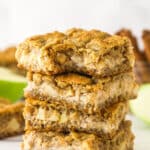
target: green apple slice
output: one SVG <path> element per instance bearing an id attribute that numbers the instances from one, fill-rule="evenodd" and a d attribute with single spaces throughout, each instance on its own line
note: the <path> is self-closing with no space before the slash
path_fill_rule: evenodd
<path id="1" fill-rule="evenodd" d="M 0 97 L 3 97 L 9 99 L 13 102 L 17 101 L 19 99 L 23 96 L 23 90 L 25 87 L 27 83 L 26 78 L 11 71 L 11 70 L 1 67 L 0 68 Z"/>
<path id="2" fill-rule="evenodd" d="M 145 84 L 141 86 L 139 92 L 138 97 L 137 99 L 130 102 L 131 111 L 138 117 L 142 120 L 149 125 L 150 125 L 150 84 Z"/>

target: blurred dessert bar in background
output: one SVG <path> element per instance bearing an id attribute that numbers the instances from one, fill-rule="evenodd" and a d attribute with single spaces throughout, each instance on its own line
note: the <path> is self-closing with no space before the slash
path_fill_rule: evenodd
<path id="1" fill-rule="evenodd" d="M 17 66 L 17 62 L 15 56 L 16 51 L 16 47 L 14 46 L 10 46 L 12 47 L 9 47 L 5 49 L 0 51 L 0 65 L 1 67 L 5 67 L 10 69 L 18 74 L 23 75 L 25 75 L 25 71 L 23 69 L 19 69 Z"/>
<path id="2" fill-rule="evenodd" d="M 144 51 L 140 50 L 139 47 L 138 43 L 136 38 L 131 31 L 131 30 L 126 29 L 123 29 L 119 30 L 116 34 L 121 36 L 125 36 L 129 38 L 131 41 L 134 49 L 135 59 L 136 60 L 135 63 L 135 69 L 134 69 L 136 76 L 137 81 L 142 84 L 142 83 L 146 83 L 150 82 L 150 63 L 149 65 L 150 61 L 150 31 L 148 30 L 144 30 L 143 33 L 143 37 L 142 35 L 144 46 Z"/>
<path id="3" fill-rule="evenodd" d="M 1 51 L 0 52 L 0 65 L 2 66 L 11 67 L 9 68 L 16 66 L 17 62 L 15 58 L 16 47 L 14 46 L 10 47 L 9 47 Z"/>
<path id="4" fill-rule="evenodd" d="M 2 98 L 0 98 L 0 139 L 3 138 L 11 136 L 13 136 L 21 134 L 24 132 L 24 121 L 23 114 L 24 102 L 19 102 L 15 104 L 10 103 L 10 101 L 8 100 L 6 100 Z"/>

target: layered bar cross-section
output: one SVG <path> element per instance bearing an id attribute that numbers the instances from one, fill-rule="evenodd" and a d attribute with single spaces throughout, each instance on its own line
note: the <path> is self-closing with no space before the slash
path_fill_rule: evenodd
<path id="1" fill-rule="evenodd" d="M 24 141 L 22 145 L 22 150 L 69 150 L 133 150 L 133 143 L 134 137 L 131 131 L 130 132 L 130 127 L 131 123 L 128 121 L 127 121 L 123 123 L 120 129 L 112 139 L 103 139 L 93 134 L 91 134 L 72 132 L 67 134 L 52 132 L 45 132 L 27 131 L 26 134 L 24 136 Z"/>
<path id="2" fill-rule="evenodd" d="M 67 105 L 67 107 L 71 107 L 81 111 L 84 111 L 90 114 L 99 112 L 101 108 L 103 108 L 112 104 L 122 101 L 127 101 L 127 100 L 136 98 L 137 94 L 137 91 L 138 87 L 135 81 L 135 77 L 134 77 L 133 73 L 126 73 L 111 77 L 96 79 L 81 75 L 77 74 L 67 74 L 52 76 L 44 75 L 36 73 L 28 73 L 28 80 L 29 80 L 27 88 L 25 90 L 25 96 L 30 98 L 42 100 L 47 101 L 50 103 L 57 102 L 61 103 L 63 105 Z"/>
<path id="3" fill-rule="evenodd" d="M 67 132 L 74 131 L 90 133 L 93 133 L 104 138 L 109 138 L 113 136 L 119 128 L 120 125 L 128 111 L 128 105 L 129 104 L 120 102 L 109 107 L 101 110 L 102 111 L 98 114 L 93 114 L 95 115 L 85 113 L 85 112 L 78 111 L 75 109 L 69 108 L 61 104 L 55 103 L 50 104 L 44 101 L 37 100 L 33 99 L 26 99 L 26 106 L 24 110 L 24 114 L 26 125 L 26 130 L 47 131 Z"/>

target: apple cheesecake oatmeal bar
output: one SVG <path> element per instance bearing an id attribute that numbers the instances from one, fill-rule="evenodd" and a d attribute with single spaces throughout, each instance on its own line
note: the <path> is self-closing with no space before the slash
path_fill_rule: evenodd
<path id="1" fill-rule="evenodd" d="M 116 75 L 118 76 L 109 77 L 101 79 L 96 79 L 85 76 L 84 76 L 77 74 L 67 74 L 51 76 L 43 75 L 37 73 L 33 73 L 29 72 L 28 75 L 28 84 L 26 89 L 25 90 L 25 97 L 30 97 L 30 98 L 42 100 L 50 102 L 56 102 L 56 101 L 61 103 L 64 105 L 68 105 L 68 107 L 72 107 L 77 109 L 81 111 L 84 111 L 88 113 L 94 113 L 100 111 L 100 109 L 106 106 L 110 106 L 111 104 L 116 103 L 120 101 L 127 101 L 128 99 L 132 99 L 136 97 L 137 95 L 137 91 L 138 87 L 135 81 L 135 78 L 132 72 L 131 73 L 127 73 Z"/>
<path id="2" fill-rule="evenodd" d="M 0 139 L 3 138 L 11 136 L 16 136 L 14 135 L 22 134 L 24 130 L 24 124 L 25 122 L 23 116 L 23 112 L 24 104 L 23 102 L 19 102 L 15 104 L 7 103 L 3 101 L 0 101 Z"/>
<path id="3" fill-rule="evenodd" d="M 34 36 L 25 40 L 25 41 L 18 46 L 16 54 L 16 57 L 18 61 L 18 66 L 34 72 L 38 72 L 44 74 L 52 75 L 53 74 L 58 74 L 66 72 L 76 72 L 86 74 L 88 75 L 101 77 L 110 76 L 124 72 L 131 71 L 134 65 L 134 57 L 133 48 L 128 38 L 115 35 L 110 35 L 106 33 L 96 30 L 91 30 L 89 31 L 81 29 L 71 29 L 64 33 L 56 32 L 50 33 L 43 35 Z"/>
<path id="4" fill-rule="evenodd" d="M 136 98 L 138 88 L 133 71 L 135 60 L 132 43 L 127 37 L 113 35 L 97 30 L 88 30 L 73 28 L 64 32 L 59 32 L 57 31 L 41 35 L 34 36 L 27 39 L 25 41 L 18 45 L 15 57 L 18 62 L 18 67 L 27 70 L 27 76 L 28 84 L 24 91 L 25 100 L 26 102 L 24 112 L 23 114 L 25 119 L 25 130 L 26 132 L 23 139 L 22 150 L 133 150 L 133 144 L 134 136 L 131 131 L 131 121 L 125 121 L 125 117 L 128 111 L 128 101 Z"/>
<path id="5" fill-rule="evenodd" d="M 80 132 L 80 133 L 75 132 L 67 133 L 59 133 L 48 131 L 50 132 L 43 132 L 31 131 L 27 131 L 25 135 L 24 136 L 24 142 L 22 145 L 22 150 L 69 150 L 133 150 L 133 144 L 134 136 L 130 130 L 131 122 L 127 121 L 123 123 L 120 129 L 112 139 L 106 139 L 108 140 L 99 137 L 93 134 L 89 134 Z"/>
<path id="6" fill-rule="evenodd" d="M 61 104 L 55 103 L 50 104 L 44 101 L 37 100 L 33 99 L 26 99 L 26 104 L 24 112 L 24 114 L 26 125 L 26 130 L 50 131 L 68 132 L 72 131 L 76 131 L 89 133 L 93 133 L 103 137 L 112 137 L 118 129 L 121 123 L 124 119 L 128 111 L 128 104 L 126 103 L 118 103 L 111 106 L 107 108 L 100 110 L 102 111 L 98 114 L 91 115 L 84 112 L 81 112 L 71 108 L 71 109 Z"/>

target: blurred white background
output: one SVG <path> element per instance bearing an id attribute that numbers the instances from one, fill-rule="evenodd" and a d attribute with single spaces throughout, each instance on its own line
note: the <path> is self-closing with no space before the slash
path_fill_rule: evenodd
<path id="1" fill-rule="evenodd" d="M 112 33 L 123 27 L 129 28 L 133 30 L 136 35 L 140 36 L 142 29 L 146 28 L 150 28 L 150 0 L 0 0 L 0 49 L 7 46 L 11 44 L 17 44 L 25 38 L 34 34 L 49 32 L 53 30 L 64 30 L 71 27 L 94 28 L 100 29 L 108 32 Z"/>

